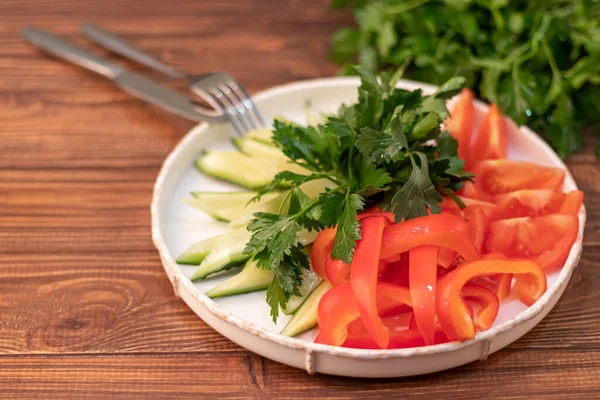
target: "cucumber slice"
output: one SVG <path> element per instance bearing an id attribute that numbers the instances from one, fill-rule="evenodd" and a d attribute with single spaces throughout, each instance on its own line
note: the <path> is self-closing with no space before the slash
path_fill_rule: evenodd
<path id="1" fill-rule="evenodd" d="M 193 281 L 205 278 L 214 273 L 235 267 L 245 262 L 249 259 L 250 255 L 244 253 L 244 249 L 253 234 L 244 227 L 230 232 L 200 241 L 192 245 L 183 253 L 175 261 L 181 264 L 200 264 L 190 279 Z M 310 232 L 303 230 L 298 234 L 303 245 L 311 244 L 315 240 L 318 233 L 314 231 Z"/>
<path id="2" fill-rule="evenodd" d="M 248 293 L 267 289 L 272 280 L 274 275 L 273 271 L 256 267 L 256 261 L 252 260 L 248 260 L 241 272 L 230 278 L 208 291 L 206 295 L 211 298 L 216 298 L 226 296 Z"/>
<path id="3" fill-rule="evenodd" d="M 239 229 L 227 233 L 206 239 L 196 243 L 191 246 L 181 255 L 177 258 L 177 262 L 183 264 L 200 264 L 190 279 L 193 281 L 204 278 L 210 274 L 235 267 L 244 262 L 249 258 L 249 254 L 244 254 L 244 249 L 252 234 L 245 229 Z"/>
<path id="4" fill-rule="evenodd" d="M 264 143 L 256 140 L 247 138 L 238 137 L 231 140 L 235 147 L 240 151 L 250 156 L 261 157 L 272 159 L 277 159 L 282 160 L 287 162 L 288 159 L 279 148 Z"/>
<path id="5" fill-rule="evenodd" d="M 273 141 L 272 140 L 273 133 L 270 129 L 266 128 L 259 128 L 259 129 L 251 131 L 246 133 L 245 137 L 254 140 L 264 143 L 268 145 L 273 145 Z"/>
<path id="6" fill-rule="evenodd" d="M 312 269 L 303 269 L 302 278 L 302 284 L 299 289 L 300 293 L 300 296 L 292 296 L 288 301 L 286 307 L 282 310 L 285 315 L 290 315 L 297 311 L 297 310 L 310 294 L 314 289 L 322 280 Z"/>
<path id="7" fill-rule="evenodd" d="M 218 220 L 229 222 L 245 216 L 251 216 L 253 213 L 261 211 L 270 202 L 280 196 L 280 192 L 273 192 L 263 195 L 260 200 L 249 204 L 248 203 L 258 192 L 222 192 L 218 193 L 212 192 L 192 192 L 194 199 L 184 199 L 183 202 L 201 210 Z"/>
<path id="8" fill-rule="evenodd" d="M 317 313 L 319 301 L 327 291 L 331 288 L 331 284 L 326 280 L 324 280 L 313 290 L 297 310 L 293 316 L 281 332 L 282 335 L 289 336 L 295 336 L 307 330 L 314 328 L 317 324 Z"/>
<path id="9" fill-rule="evenodd" d="M 250 189 L 259 189 L 269 184 L 277 173 L 286 170 L 302 174 L 308 173 L 307 170 L 295 164 L 287 162 L 283 160 L 249 156 L 240 152 L 232 151 L 210 150 L 204 152 L 195 162 L 196 167 L 201 171 L 213 177 L 231 182 Z M 282 187 L 290 186 L 283 183 Z"/>

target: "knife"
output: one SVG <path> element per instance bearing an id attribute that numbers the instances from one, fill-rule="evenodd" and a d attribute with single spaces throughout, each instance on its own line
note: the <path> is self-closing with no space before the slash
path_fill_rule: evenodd
<path id="1" fill-rule="evenodd" d="M 191 100 L 178 92 L 159 84 L 147 77 L 130 71 L 117 64 L 89 52 L 63 39 L 43 30 L 31 27 L 25 27 L 22 32 L 23 37 L 30 43 L 52 55 L 75 64 L 104 76 L 113 81 L 124 91 L 138 98 L 182 117 L 195 121 L 205 121 L 211 123 L 228 123 L 227 118 L 218 112 L 199 107 Z"/>

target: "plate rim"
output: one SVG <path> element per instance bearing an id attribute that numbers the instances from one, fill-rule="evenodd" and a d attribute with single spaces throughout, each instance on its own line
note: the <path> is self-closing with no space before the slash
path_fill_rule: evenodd
<path id="1" fill-rule="evenodd" d="M 366 360 L 394 358 L 404 358 L 451 352 L 485 341 L 490 340 L 520 324 L 532 319 L 540 313 L 563 287 L 567 285 L 574 269 L 578 263 L 582 252 L 583 232 L 586 220 L 585 204 L 581 208 L 579 215 L 579 229 L 578 236 L 555 282 L 537 302 L 508 320 L 484 332 L 478 333 L 474 339 L 414 348 L 394 349 L 356 349 L 320 344 L 292 337 L 287 337 L 260 327 L 224 309 L 198 289 L 183 273 L 169 251 L 160 229 L 159 206 L 162 191 L 168 171 L 176 161 L 178 155 L 199 135 L 209 128 L 209 123 L 200 123 L 188 131 L 170 152 L 163 162 L 154 185 L 151 209 L 152 238 L 161 258 L 164 269 L 173 286 L 177 297 L 180 286 L 186 291 L 211 313 L 229 324 L 277 344 L 294 349 L 303 349 L 307 352 L 325 353 L 334 356 Z M 359 77 L 329 77 L 296 81 L 272 87 L 259 92 L 252 97 L 256 101 L 298 90 L 332 86 L 359 86 L 360 81 Z M 577 189 L 577 184 L 566 165 L 543 139 L 526 126 L 519 126 L 520 133 L 534 140 L 541 150 L 565 170 L 567 178 L 571 180 Z M 421 87 L 426 93 L 435 91 L 436 86 L 416 81 L 400 80 L 397 87 Z M 489 105 L 479 100 L 475 100 L 475 104 L 486 109 Z"/>

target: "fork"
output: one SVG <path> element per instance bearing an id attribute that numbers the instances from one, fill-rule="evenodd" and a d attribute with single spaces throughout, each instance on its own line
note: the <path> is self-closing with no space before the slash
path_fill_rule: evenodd
<path id="1" fill-rule="evenodd" d="M 89 39 L 99 45 L 117 54 L 176 79 L 187 80 L 189 89 L 196 95 L 203 99 L 214 108 L 226 116 L 237 133 L 242 135 L 246 132 L 265 126 L 264 120 L 260 114 L 256 106 L 247 92 L 235 79 L 225 72 L 218 72 L 201 75 L 191 75 L 176 69 L 166 64 L 116 35 L 91 24 L 85 24 L 82 29 L 83 34 Z"/>

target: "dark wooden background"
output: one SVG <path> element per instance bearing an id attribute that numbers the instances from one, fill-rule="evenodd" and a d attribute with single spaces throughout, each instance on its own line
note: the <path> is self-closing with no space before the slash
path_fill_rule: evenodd
<path id="1" fill-rule="evenodd" d="M 164 113 L 119 91 L 105 79 L 42 55 L 21 41 L 20 30 L 29 24 L 55 31 L 91 48 L 78 34 L 80 24 L 92 21 L 117 32 L 174 65 L 197 73 L 224 70 L 236 75 L 252 92 L 295 80 L 334 75 L 337 67 L 327 62 L 329 34 L 351 19 L 349 13 L 328 13 L 326 0 L 181 1 L 1 0 L 0 5 L 0 398 L 299 398 L 443 398 L 451 395 L 463 398 L 598 398 L 600 387 L 600 172 L 591 140 L 584 153 L 573 157 L 568 165 L 586 195 L 588 218 L 582 259 L 562 299 L 546 319 L 527 336 L 487 360 L 441 373 L 408 379 L 364 380 L 312 375 L 253 355 L 214 332 L 174 296 L 151 240 L 149 207 L 153 183 L 163 159 L 193 123 Z M 151 73 L 153 77 L 167 84 L 161 76 Z M 183 84 L 171 83 L 175 88 L 184 89 Z"/>

